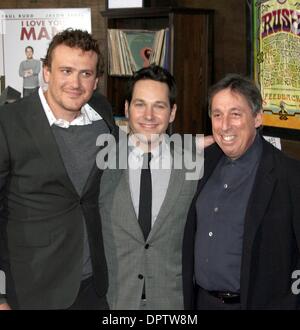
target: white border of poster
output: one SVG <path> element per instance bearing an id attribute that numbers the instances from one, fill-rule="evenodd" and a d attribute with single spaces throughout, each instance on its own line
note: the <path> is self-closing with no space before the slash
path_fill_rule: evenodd
<path id="1" fill-rule="evenodd" d="M 3 68 L 5 77 L 5 85 L 13 88 L 22 93 L 23 87 L 23 79 L 19 75 L 19 66 L 21 62 L 26 59 L 25 52 L 25 48 L 30 45 L 34 50 L 34 58 L 40 60 L 45 57 L 46 51 L 50 41 L 55 34 L 67 28 L 73 28 L 85 30 L 91 32 L 91 8 L 68 8 L 54 9 L 48 8 L 46 9 L 2 9 L 0 12 L 1 25 L 0 36 L 2 45 L 0 47 L 4 51 L 0 58 L 3 58 L 3 62 L 0 66 Z M 44 87 L 41 69 L 39 80 L 42 87 Z"/>
<path id="2" fill-rule="evenodd" d="M 3 10 L 0 10 L 0 76 L 3 76 L 4 74 L 4 56 L 3 41 L 5 32 L 5 28 L 6 26 L 4 20 L 1 19 L 5 14 Z"/>
<path id="3" fill-rule="evenodd" d="M 143 0 L 131 0 L 130 2 L 127 0 L 108 0 L 107 3 L 108 10 L 109 9 L 126 8 L 142 8 L 143 6 Z"/>

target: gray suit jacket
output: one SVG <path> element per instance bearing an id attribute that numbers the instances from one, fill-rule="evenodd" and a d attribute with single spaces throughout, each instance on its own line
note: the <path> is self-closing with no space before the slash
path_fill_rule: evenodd
<path id="1" fill-rule="evenodd" d="M 182 276 L 182 245 L 183 233 L 188 210 L 197 185 L 197 180 L 191 181 L 185 180 L 186 169 L 172 169 L 168 189 L 157 218 L 146 242 L 138 222 L 131 199 L 128 170 L 105 170 L 101 181 L 100 196 L 100 209 L 102 221 L 105 251 L 108 265 L 109 279 L 108 301 L 111 309 L 139 309 L 140 307 L 143 286 L 145 281 L 147 300 L 147 309 L 183 309 Z"/>

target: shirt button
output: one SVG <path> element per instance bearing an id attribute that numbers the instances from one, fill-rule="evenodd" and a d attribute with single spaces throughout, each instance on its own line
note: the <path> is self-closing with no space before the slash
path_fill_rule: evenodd
<path id="1" fill-rule="evenodd" d="M 150 245 L 148 244 L 147 244 L 143 247 L 146 249 L 148 249 Z"/>
<path id="2" fill-rule="evenodd" d="M 141 274 L 139 274 L 138 277 L 139 279 L 143 279 L 143 275 Z"/>
<path id="3" fill-rule="evenodd" d="M 212 237 L 213 235 L 213 233 L 211 232 L 209 232 L 209 236 Z"/>
<path id="4" fill-rule="evenodd" d="M 227 189 L 228 187 L 228 185 L 226 184 L 224 184 L 224 188 Z"/>
<path id="5" fill-rule="evenodd" d="M 214 210 L 214 212 L 218 212 L 219 208 L 218 210 L 218 207 L 215 207 Z"/>

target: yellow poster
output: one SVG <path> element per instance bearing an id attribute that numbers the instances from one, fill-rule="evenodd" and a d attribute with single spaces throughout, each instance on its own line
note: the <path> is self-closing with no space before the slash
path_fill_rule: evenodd
<path id="1" fill-rule="evenodd" d="M 256 81 L 259 83 L 263 98 L 263 124 L 269 126 L 296 129 L 300 129 L 300 1 L 294 0 L 253 0 L 254 24 L 254 73 Z"/>

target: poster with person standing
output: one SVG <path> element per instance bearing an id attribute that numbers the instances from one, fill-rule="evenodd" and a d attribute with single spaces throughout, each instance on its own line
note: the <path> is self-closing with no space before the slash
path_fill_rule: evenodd
<path id="1" fill-rule="evenodd" d="M 5 75 L 5 85 L 13 88 L 25 95 L 29 94 L 39 86 L 42 86 L 45 90 L 47 87 L 43 80 L 41 66 L 42 68 L 42 60 L 45 56 L 46 50 L 53 36 L 64 29 L 73 28 L 85 30 L 91 32 L 91 8 L 68 8 L 48 9 L 2 9 L 0 12 L 0 24 L 1 28 L 0 39 L 0 48 L 2 52 L 0 68 L 4 72 L 0 72 L 0 75 Z"/>

